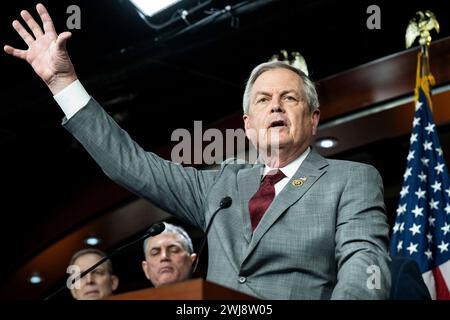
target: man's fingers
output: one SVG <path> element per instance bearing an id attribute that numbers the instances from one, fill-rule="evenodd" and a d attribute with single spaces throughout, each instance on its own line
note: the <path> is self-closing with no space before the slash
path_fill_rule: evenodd
<path id="1" fill-rule="evenodd" d="M 36 38 L 43 35 L 41 28 L 36 22 L 29 12 L 25 10 L 23 10 L 22 12 L 21 10 L 21 15 L 24 20 L 33 33 Z"/>
<path id="2" fill-rule="evenodd" d="M 71 32 L 66 31 L 58 35 L 58 37 L 56 41 L 56 46 L 57 44 L 58 49 L 65 50 L 67 40 L 72 36 Z"/>
<path id="3" fill-rule="evenodd" d="M 37 12 L 38 12 L 43 23 L 44 32 L 47 33 L 47 32 L 51 32 L 56 33 L 53 22 L 49 14 L 44 6 L 40 3 L 39 2 L 36 6 Z"/>
<path id="4" fill-rule="evenodd" d="M 19 21 L 15 20 L 14 20 L 12 24 L 14 28 L 25 42 L 29 47 L 34 40 L 35 40 L 22 25 Z"/>
<path id="5" fill-rule="evenodd" d="M 22 50 L 14 48 L 8 45 L 5 45 L 4 48 L 4 50 L 6 53 L 18 58 L 26 60 L 26 50 Z"/>

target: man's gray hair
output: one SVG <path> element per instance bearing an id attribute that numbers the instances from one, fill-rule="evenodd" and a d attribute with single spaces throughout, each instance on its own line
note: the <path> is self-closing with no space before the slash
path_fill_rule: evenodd
<path id="1" fill-rule="evenodd" d="M 252 71 L 246 85 L 243 97 L 243 111 L 245 115 L 249 112 L 250 102 L 250 96 L 251 90 L 255 82 L 259 76 L 265 72 L 273 69 L 282 68 L 292 71 L 298 75 L 303 82 L 304 91 L 306 96 L 306 100 L 311 112 L 319 108 L 319 104 L 318 95 L 314 84 L 304 72 L 299 69 L 292 66 L 286 63 L 279 61 L 269 62 L 263 63 L 255 67 Z"/>
<path id="2" fill-rule="evenodd" d="M 172 233 L 177 234 L 180 240 L 183 247 L 189 254 L 190 255 L 194 252 L 193 247 L 192 241 L 188 234 L 187 233 L 181 226 L 177 226 L 166 222 L 163 222 L 165 227 L 164 231 L 160 234 L 168 233 Z M 146 251 L 148 242 L 151 237 L 145 239 L 143 244 L 144 256 L 146 255 Z"/>

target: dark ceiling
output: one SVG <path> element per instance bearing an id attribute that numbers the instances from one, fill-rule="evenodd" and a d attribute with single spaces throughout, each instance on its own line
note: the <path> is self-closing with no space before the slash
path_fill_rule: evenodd
<path id="1" fill-rule="evenodd" d="M 191 18 L 191 28 L 179 19 L 165 29 L 155 30 L 146 25 L 127 0 L 59 0 L 43 2 L 53 17 L 58 33 L 66 30 L 67 6 L 75 4 L 81 8 L 81 30 L 74 30 L 68 48 L 79 77 L 87 89 L 146 150 L 153 150 L 168 144 L 174 129 L 183 128 L 192 129 L 194 120 L 202 120 L 205 126 L 240 111 L 244 83 L 253 66 L 268 59 L 282 49 L 301 52 L 307 61 L 312 79 L 319 80 L 391 54 L 404 51 L 404 35 L 407 24 L 417 10 L 433 10 L 441 24 L 441 33 L 432 39 L 439 39 L 450 35 L 449 2 L 441 0 L 427 1 L 409 1 L 402 6 L 393 1 L 360 1 L 356 4 L 337 0 L 285 1 L 213 1 L 206 9 L 215 18 L 197 26 L 194 21 L 208 15 L 202 12 Z M 104 209 L 95 210 L 88 204 L 94 198 L 111 196 L 108 192 L 117 193 L 91 158 L 60 125 L 63 114 L 54 101 L 49 91 L 27 64 L 2 53 L 0 57 L 1 82 L 0 89 L 0 131 L 2 200 L 0 204 L 3 230 L 0 234 L 3 251 L 2 276 L 7 277 L 10 272 L 51 243 L 94 217 L 98 217 Z M 27 9 L 35 16 L 34 1 L 9 1 L 2 4 L 0 23 L 0 38 L 2 43 L 24 48 L 23 43 L 11 26 L 12 20 L 17 19 L 21 9 Z M 339 156 L 385 166 L 391 150 L 408 148 L 404 141 L 390 140 L 348 151 Z M 366 27 L 367 7 L 376 3 L 381 8 L 381 30 L 370 30 Z M 74 201 L 87 210 L 84 214 L 70 216 Z M 402 173 L 396 178 L 389 178 L 394 172 L 388 171 L 387 176 L 391 189 L 398 187 Z M 226 5 L 232 5 L 231 13 L 218 14 Z"/>

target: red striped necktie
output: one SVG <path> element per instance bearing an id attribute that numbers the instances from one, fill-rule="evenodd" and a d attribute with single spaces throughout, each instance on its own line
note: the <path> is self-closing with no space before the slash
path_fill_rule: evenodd
<path id="1" fill-rule="evenodd" d="M 248 206 L 249 206 L 250 217 L 253 231 L 254 231 L 273 200 L 275 196 L 275 189 L 274 185 L 286 176 L 284 174 L 281 170 L 277 169 L 276 170 L 272 170 L 264 176 L 262 183 L 260 187 L 254 195 L 250 198 Z"/>

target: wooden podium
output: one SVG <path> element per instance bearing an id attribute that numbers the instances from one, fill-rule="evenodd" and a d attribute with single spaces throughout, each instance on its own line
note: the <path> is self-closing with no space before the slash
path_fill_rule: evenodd
<path id="1" fill-rule="evenodd" d="M 172 284 L 158 288 L 152 288 L 133 291 L 115 295 L 108 296 L 103 300 L 256 300 L 256 298 L 205 280 L 200 278 Z"/>

